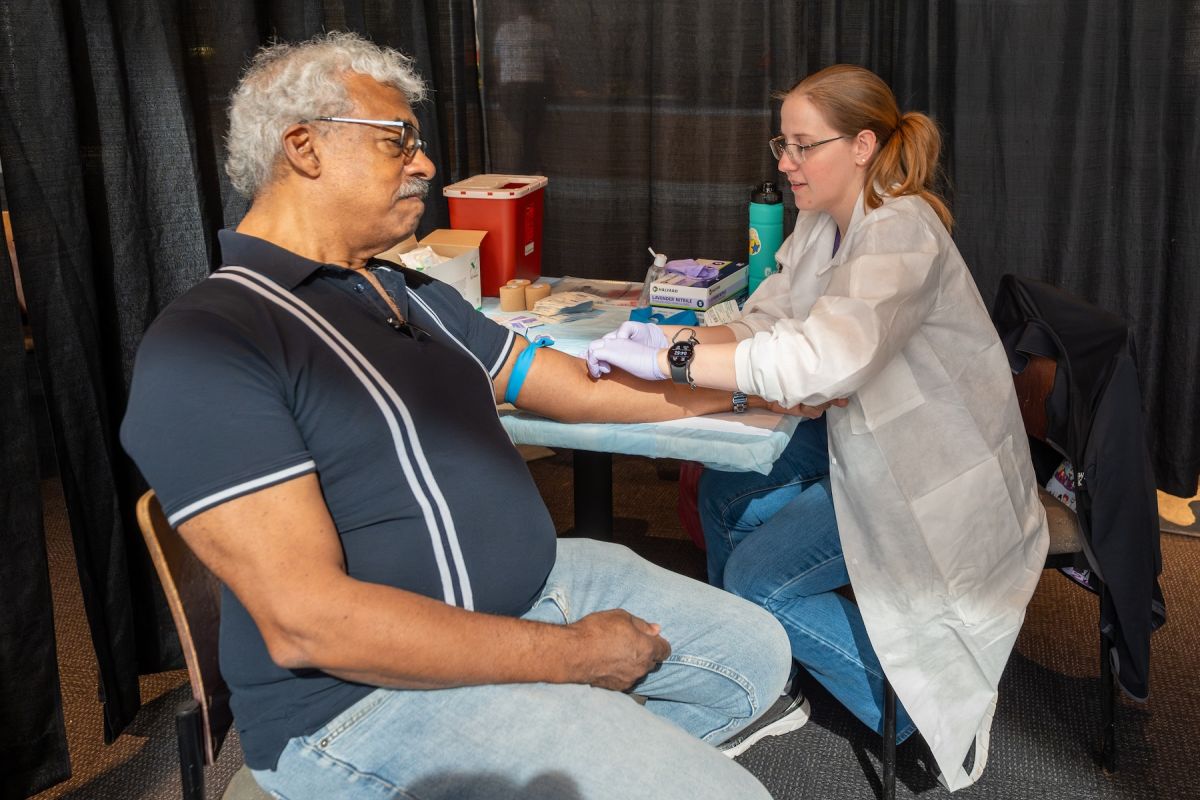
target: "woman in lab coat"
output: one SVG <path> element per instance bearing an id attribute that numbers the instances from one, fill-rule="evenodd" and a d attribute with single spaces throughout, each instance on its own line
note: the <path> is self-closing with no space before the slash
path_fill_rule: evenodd
<path id="1" fill-rule="evenodd" d="M 880 731 L 885 673 L 899 698 L 898 739 L 920 729 L 951 790 L 973 783 L 984 768 L 998 682 L 1042 568 L 1048 540 L 1008 361 L 969 271 L 950 236 L 951 214 L 930 186 L 937 167 L 941 136 L 928 116 L 899 112 L 892 91 L 868 69 L 840 64 L 807 77 L 782 96 L 781 135 L 770 142 L 800 211 L 796 227 L 778 254 L 780 272 L 765 279 L 734 324 L 693 330 L 630 324 L 589 346 L 588 361 L 595 377 L 614 367 L 651 379 L 672 379 L 761 396 L 812 416 L 827 408 L 828 480 L 808 422 L 800 426 L 805 453 L 793 459 L 808 474 L 788 483 L 787 476 L 708 474 L 701 486 L 709 544 L 732 551 L 719 577 L 726 588 L 766 606 L 786 627 L 797 659 L 863 722 Z M 834 591 L 852 584 L 856 604 Z M 737 485 L 723 490 L 720 475 Z"/>

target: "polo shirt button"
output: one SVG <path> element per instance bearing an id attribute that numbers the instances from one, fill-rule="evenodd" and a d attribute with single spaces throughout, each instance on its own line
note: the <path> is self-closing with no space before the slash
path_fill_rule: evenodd
<path id="1" fill-rule="evenodd" d="M 361 293 L 365 290 L 362 283 L 358 283 L 356 284 L 355 284 L 354 288 L 356 292 Z"/>

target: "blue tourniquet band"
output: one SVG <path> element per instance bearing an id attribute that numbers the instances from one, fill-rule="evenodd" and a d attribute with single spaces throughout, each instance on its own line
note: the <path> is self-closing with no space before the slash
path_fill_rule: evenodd
<path id="1" fill-rule="evenodd" d="M 537 349 L 554 344 L 554 340 L 546 336 L 539 336 L 528 345 L 518 356 L 508 382 L 504 397 L 506 403 L 515 404 L 517 398 Z"/>

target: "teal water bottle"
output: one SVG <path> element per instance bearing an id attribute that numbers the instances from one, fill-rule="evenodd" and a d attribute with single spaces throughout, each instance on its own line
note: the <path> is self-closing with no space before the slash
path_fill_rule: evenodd
<path id="1" fill-rule="evenodd" d="M 776 253 L 783 240 L 783 212 L 782 195 L 774 182 L 766 181 L 753 190 L 749 207 L 749 247 L 748 288 L 751 295 L 766 277 L 776 271 Z"/>

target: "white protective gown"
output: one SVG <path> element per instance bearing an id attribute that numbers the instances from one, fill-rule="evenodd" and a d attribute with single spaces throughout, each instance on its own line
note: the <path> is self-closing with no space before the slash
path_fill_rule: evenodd
<path id="1" fill-rule="evenodd" d="M 917 197 L 887 198 L 883 206 L 866 214 L 861 197 L 837 255 L 831 257 L 837 224 L 825 212 L 803 213 L 776 257 L 783 271 L 767 278 L 746 304 L 741 321 L 730 325 L 738 337 L 736 372 L 739 389 L 790 405 L 849 398 L 849 406 L 827 410 L 832 490 L 847 570 L 872 643 L 896 692 L 931 748 L 951 791 L 975 782 L 986 763 L 988 739 L 1000 678 L 1044 563 L 1049 540 L 1007 357 L 971 276 L 952 239 L 929 204 Z M 977 736 L 976 758 L 970 775 L 960 766 Z"/>

